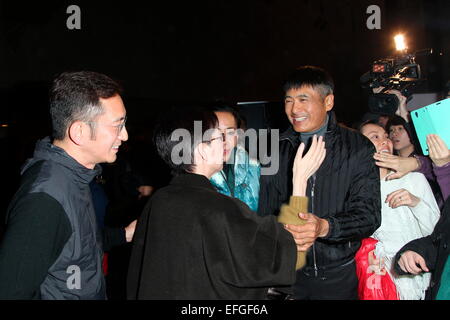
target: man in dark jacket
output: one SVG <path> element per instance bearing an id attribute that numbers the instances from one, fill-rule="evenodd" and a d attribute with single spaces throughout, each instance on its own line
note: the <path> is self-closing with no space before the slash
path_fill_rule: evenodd
<path id="1" fill-rule="evenodd" d="M 62 74 L 54 80 L 50 95 L 50 108 L 53 130 L 53 141 L 48 137 L 37 143 L 33 157 L 23 166 L 21 185 L 10 204 L 7 214 L 7 229 L 0 246 L 0 299 L 106 299 L 105 284 L 102 272 L 102 243 L 96 220 L 89 183 L 101 172 L 98 163 L 115 161 L 120 144 L 128 139 L 125 123 L 126 111 L 120 95 L 120 88 L 113 80 L 104 75 L 92 72 L 73 72 Z M 122 242 L 126 235 L 122 229 L 122 237 L 116 241 Z"/>
<path id="2" fill-rule="evenodd" d="M 277 208 L 287 200 L 292 191 L 292 171 L 293 161 L 299 145 L 303 141 L 307 146 L 313 135 L 323 136 L 327 152 L 324 162 L 316 173 L 308 181 L 307 196 L 311 199 L 309 203 L 309 213 L 301 213 L 300 217 L 306 220 L 307 224 L 294 228 L 301 236 L 295 241 L 304 251 L 308 250 L 306 267 L 297 272 L 297 279 L 293 288 L 277 288 L 281 292 L 293 294 L 293 299 L 357 299 L 357 280 L 354 259 L 355 254 L 359 247 L 361 239 L 369 237 L 381 224 L 380 203 L 379 171 L 373 160 L 374 148 L 369 140 L 357 132 L 337 124 L 334 114 L 331 110 L 334 105 L 333 82 L 328 73 L 317 67 L 304 66 L 298 69 L 290 75 L 284 86 L 285 94 L 285 112 L 292 126 L 280 136 L 279 157 L 280 168 L 277 174 L 270 176 L 262 176 L 258 214 L 263 215 L 278 214 Z"/>
<path id="3" fill-rule="evenodd" d="M 450 273 L 450 263 L 448 259 L 449 255 L 450 237 L 450 198 L 448 198 L 445 203 L 440 219 L 436 225 L 432 234 L 426 237 L 414 240 L 405 245 L 396 255 L 394 266 L 396 272 L 400 275 L 404 275 L 411 274 L 415 275 L 424 272 L 432 272 L 432 276 L 429 288 L 426 295 L 426 300 L 442 299 L 449 300 L 449 293 L 450 282 L 448 276 Z M 442 284 L 442 277 L 445 272 L 447 279 Z"/>

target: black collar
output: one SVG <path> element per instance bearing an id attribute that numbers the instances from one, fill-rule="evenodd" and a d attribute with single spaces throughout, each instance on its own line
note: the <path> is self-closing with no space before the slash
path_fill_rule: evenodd
<path id="1" fill-rule="evenodd" d="M 194 187 L 205 188 L 213 191 L 217 191 L 214 187 L 210 182 L 206 176 L 192 173 L 185 173 L 183 174 L 177 175 L 173 177 L 170 184 L 172 185 L 176 185 L 186 187 Z"/>
<path id="2" fill-rule="evenodd" d="M 293 145 L 297 145 L 299 140 L 299 135 L 301 134 L 293 130 L 292 126 L 289 126 L 289 128 L 281 134 L 279 139 L 280 141 L 287 140 Z M 328 111 L 329 120 L 328 123 L 326 134 L 327 134 L 334 131 L 335 130 L 337 126 L 337 122 L 335 114 L 333 111 Z"/>
<path id="3" fill-rule="evenodd" d="M 86 168 L 69 155 L 67 154 L 65 150 L 52 144 L 50 138 L 46 137 L 36 143 L 33 158 L 29 159 L 22 168 L 21 172 L 22 174 L 31 166 L 38 161 L 43 160 L 49 160 L 69 169 L 73 179 L 82 184 L 88 184 L 98 175 L 103 171 L 98 163 L 93 169 Z"/>

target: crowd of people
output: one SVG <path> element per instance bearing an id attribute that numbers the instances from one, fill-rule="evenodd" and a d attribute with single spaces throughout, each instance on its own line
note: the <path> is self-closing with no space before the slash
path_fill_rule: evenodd
<path id="1" fill-rule="evenodd" d="M 450 263 L 448 258 L 450 199 L 450 150 L 438 134 L 427 136 L 429 157 L 422 155 L 404 104 L 398 108 L 398 114 L 362 122 L 354 129 L 340 124 L 334 112 L 334 81 L 324 69 L 303 65 L 292 72 L 283 84 L 285 113 L 291 126 L 280 135 L 277 156 L 278 169 L 275 174 L 262 174 L 264 167 L 245 148 L 240 135 L 246 128 L 238 108 L 230 105 L 185 108 L 161 117 L 148 148 L 154 148 L 173 176 L 166 186 L 155 186 L 145 164 L 119 155 L 129 136 L 126 126 L 127 115 L 120 86 L 106 75 L 87 71 L 63 73 L 54 79 L 50 93 L 50 113 L 53 131 L 49 136 L 37 142 L 33 157 L 23 165 L 21 183 L 8 208 L 5 233 L 0 241 L 0 299 L 272 299 L 283 300 L 450 299 Z M 114 255 L 114 248 L 126 248 L 124 253 Z M 119 264 L 121 275 L 113 273 Z"/>

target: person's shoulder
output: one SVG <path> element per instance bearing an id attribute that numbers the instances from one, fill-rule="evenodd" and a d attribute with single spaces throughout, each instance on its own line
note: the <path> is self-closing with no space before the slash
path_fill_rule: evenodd
<path id="1" fill-rule="evenodd" d="M 342 125 L 338 125 L 337 130 L 342 139 L 342 143 L 352 150 L 352 153 L 354 153 L 353 151 L 360 152 L 366 152 L 375 153 L 376 151 L 374 146 L 372 142 L 366 137 L 358 131 L 352 128 L 347 127 Z"/>
<path id="2" fill-rule="evenodd" d="M 208 206 L 217 208 L 223 205 L 231 200 L 231 198 L 216 191 L 215 189 L 195 186 L 188 186 L 168 185 L 157 190 L 152 196 L 150 200 L 154 203 L 167 204 L 177 204 L 189 202 L 200 203 Z"/>
<path id="3" fill-rule="evenodd" d="M 428 183 L 428 181 L 425 176 L 425 175 L 419 172 L 410 172 L 403 177 L 405 181 L 407 181 L 415 184 L 420 183 L 424 183 L 424 182 Z"/>
<path id="4" fill-rule="evenodd" d="M 349 139 L 351 139 L 359 142 L 362 141 L 367 142 L 371 142 L 366 137 L 357 130 L 340 124 L 336 126 L 341 134 Z"/>
<path id="5" fill-rule="evenodd" d="M 68 219 L 64 209 L 60 203 L 52 196 L 44 192 L 33 192 L 25 194 L 17 199 L 16 200 L 9 210 L 8 217 L 8 221 L 21 221 L 25 223 L 40 221 L 41 224 L 44 221 L 59 221 L 68 222 Z"/>
<path id="6" fill-rule="evenodd" d="M 211 214 L 221 216 L 226 216 L 232 214 L 240 214 L 243 212 L 249 212 L 252 210 L 244 202 L 239 199 L 228 196 L 215 191 L 211 191 L 208 195 L 208 201 L 204 202 L 208 204 L 208 211 Z"/>
<path id="7" fill-rule="evenodd" d="M 50 207 L 59 210 L 64 211 L 62 206 L 54 197 L 49 194 L 45 192 L 31 192 L 24 195 L 16 202 L 23 208 L 27 208 L 29 207 L 35 211 L 46 211 L 40 209 L 45 207 L 46 208 Z"/>
<path id="8" fill-rule="evenodd" d="M 24 179 L 28 181 L 32 180 L 34 189 L 42 190 L 46 188 L 50 188 L 52 189 L 56 188 L 60 189 L 67 185 L 69 178 L 67 171 L 67 169 L 60 164 L 49 159 L 38 161 L 27 169 L 24 173 Z"/>

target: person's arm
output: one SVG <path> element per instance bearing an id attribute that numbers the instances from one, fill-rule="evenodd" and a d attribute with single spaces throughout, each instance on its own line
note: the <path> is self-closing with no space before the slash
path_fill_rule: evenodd
<path id="1" fill-rule="evenodd" d="M 0 246 L 0 299 L 40 299 L 40 286 L 47 275 L 48 270 L 55 262 L 72 233 L 70 222 L 61 205 L 55 199 L 44 193 L 34 193 L 27 196 L 17 202 L 9 213 L 6 231 Z"/>
<path id="2" fill-rule="evenodd" d="M 211 273 L 212 278 L 220 275 L 221 281 L 235 287 L 246 288 L 255 288 L 290 285 L 295 281 L 295 268 L 297 256 L 297 248 L 291 234 L 284 229 L 282 225 L 278 223 L 275 216 L 260 217 L 241 201 L 234 199 L 234 206 L 225 207 L 223 212 L 214 212 L 214 217 L 205 220 L 206 225 L 203 229 L 203 250 L 205 258 L 202 262 Z"/>
<path id="3" fill-rule="evenodd" d="M 429 180 L 436 180 L 435 175 L 434 177 L 432 162 L 429 157 L 426 156 L 416 155 L 413 157 L 408 157 L 410 158 L 414 158 L 416 159 L 418 163 L 418 167 L 414 170 L 412 171 L 422 173 Z"/>
<path id="4" fill-rule="evenodd" d="M 325 144 L 322 137 L 318 138 L 314 135 L 311 146 L 307 153 L 303 156 L 305 145 L 301 142 L 294 160 L 294 165 L 292 171 L 292 175 L 293 193 L 289 200 L 289 205 L 282 205 L 278 218 L 278 222 L 286 224 L 286 229 L 291 233 L 295 240 L 297 247 L 300 252 L 305 252 L 314 242 L 316 238 L 315 234 L 315 230 L 317 226 L 324 228 L 327 233 L 328 222 L 324 219 L 317 218 L 317 221 L 310 222 L 310 220 L 301 218 L 308 210 L 308 199 L 306 196 L 306 187 L 308 179 L 317 171 L 325 158 L 326 153 Z M 298 269 L 302 265 L 298 259 L 297 264 Z"/>
<path id="5" fill-rule="evenodd" d="M 421 257 L 426 267 L 429 271 L 433 271 L 435 267 L 436 258 L 438 249 L 433 240 L 433 235 L 417 239 L 416 239 L 408 243 L 399 250 L 395 256 L 394 261 L 394 268 L 395 272 L 399 275 L 405 275 L 413 272 L 411 272 L 414 268 L 411 264 L 411 260 L 415 260 L 419 262 L 417 255 Z M 413 271 L 417 273 L 416 270 Z M 406 254 L 406 256 L 402 255 Z"/>
<path id="6" fill-rule="evenodd" d="M 393 89 L 385 90 L 385 87 L 381 86 L 380 87 L 374 88 L 372 90 L 374 94 L 380 93 L 393 94 L 398 97 L 399 103 L 398 107 L 395 113 L 395 114 L 401 117 L 407 122 L 409 122 L 409 112 L 406 105 L 407 103 L 407 98 L 404 96 L 402 94 L 399 90 Z"/>
<path id="7" fill-rule="evenodd" d="M 409 251 L 416 253 L 422 257 L 428 270 L 432 271 L 435 270 L 438 254 L 438 248 L 443 234 L 447 233 L 450 228 L 450 200 L 447 200 L 441 213 L 439 221 L 437 222 L 431 235 L 411 241 L 402 247 L 397 253 L 394 260 L 394 267 L 397 274 L 402 275 L 408 274 L 409 270 L 402 268 L 399 262 L 403 254 Z M 403 261 L 403 267 L 404 267 L 405 261 Z M 407 259 L 408 257 L 403 258 Z"/>
<path id="8" fill-rule="evenodd" d="M 402 157 L 385 153 L 375 153 L 372 157 L 376 160 L 375 164 L 380 167 L 386 168 L 396 171 L 386 176 L 385 180 L 387 181 L 400 178 L 409 173 L 414 171 L 422 173 L 434 180 L 432 172 L 431 163 L 427 158 L 422 156 L 406 157 Z"/>
<path id="9" fill-rule="evenodd" d="M 110 227 L 106 226 L 102 231 L 103 235 L 103 250 L 106 252 L 110 251 L 113 247 L 121 245 L 132 241 L 134 233 L 136 226 L 137 220 L 133 220 L 128 226 L 124 228 L 116 227 Z"/>
<path id="10" fill-rule="evenodd" d="M 397 190 L 388 195 L 386 202 L 393 204 L 393 208 L 404 205 L 409 207 L 418 224 L 423 236 L 431 234 L 440 217 L 440 211 L 431 188 L 425 177 L 421 174 L 416 173 L 415 176 L 411 177 L 413 183 L 407 187 L 415 193 L 415 195 L 404 189 Z"/>
<path id="11" fill-rule="evenodd" d="M 447 163 L 447 164 L 441 167 L 434 167 L 434 172 L 436 176 L 436 179 L 439 185 L 444 201 L 448 199 L 450 195 L 450 163 Z"/>
<path id="12" fill-rule="evenodd" d="M 450 194 L 450 151 L 445 143 L 438 135 L 434 134 L 427 135 L 427 144 L 429 147 L 429 153 L 430 157 L 433 162 L 433 170 L 445 201 Z"/>
<path id="13" fill-rule="evenodd" d="M 399 259 L 398 261 L 398 265 L 399 267 L 403 272 L 415 275 L 419 274 L 423 272 L 429 272 L 425 259 L 419 254 L 413 251 L 408 250 L 401 254 Z"/>
<path id="14" fill-rule="evenodd" d="M 310 148 L 307 153 L 303 157 L 303 154 L 305 147 L 304 143 L 301 143 L 297 151 L 293 166 L 293 196 L 306 196 L 307 180 L 317 171 L 324 160 L 326 155 L 325 143 L 322 137 L 317 138 L 315 135 L 312 139 L 312 143 Z"/>

